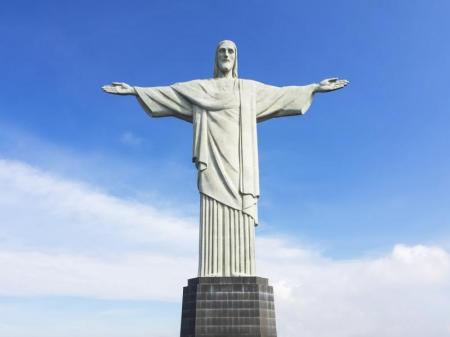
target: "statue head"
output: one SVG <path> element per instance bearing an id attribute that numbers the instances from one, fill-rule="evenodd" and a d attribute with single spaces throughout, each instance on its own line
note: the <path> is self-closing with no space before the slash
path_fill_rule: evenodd
<path id="1" fill-rule="evenodd" d="M 214 67 L 214 78 L 222 77 L 227 74 L 231 72 L 231 76 L 234 78 L 238 77 L 237 49 L 236 45 L 233 41 L 227 40 L 220 41 L 216 49 Z"/>

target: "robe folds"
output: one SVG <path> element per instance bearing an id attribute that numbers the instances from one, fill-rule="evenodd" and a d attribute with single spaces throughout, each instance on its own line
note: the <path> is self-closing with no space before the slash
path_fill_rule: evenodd
<path id="1" fill-rule="evenodd" d="M 193 160 L 198 170 L 198 189 L 202 198 L 202 204 L 209 205 L 212 199 L 219 204 L 213 209 L 230 208 L 227 212 L 236 211 L 245 215 L 245 224 L 252 222 L 252 227 L 258 223 L 257 201 L 260 196 L 257 136 L 257 123 L 276 117 L 305 114 L 311 103 L 314 91 L 314 85 L 301 86 L 275 87 L 251 80 L 219 78 L 221 79 L 197 80 L 161 87 L 135 87 L 138 100 L 148 114 L 153 117 L 172 116 L 193 123 Z M 223 230 L 217 237 L 212 234 L 211 239 L 224 248 L 215 251 L 215 265 L 211 265 L 211 269 L 205 269 L 204 261 L 200 263 L 199 269 L 208 270 L 200 276 L 219 276 L 250 275 L 254 274 L 254 247 L 243 247 L 243 255 L 248 250 L 250 261 L 249 266 L 245 266 L 246 256 L 242 266 L 238 265 L 234 271 L 228 268 L 231 261 L 225 261 L 225 247 L 230 246 L 230 242 L 225 240 Z M 211 242 L 207 245 L 206 238 L 200 237 L 200 255 L 213 256 L 215 248 Z M 253 236 L 254 231 L 244 227 L 243 231 Z M 208 215 L 210 219 L 219 219 L 217 215 Z M 206 246 L 213 250 L 205 253 Z M 249 245 L 254 241 L 253 237 L 248 240 Z M 201 224 L 209 223 L 206 218 Z M 223 265 L 219 269 L 218 264 Z"/>

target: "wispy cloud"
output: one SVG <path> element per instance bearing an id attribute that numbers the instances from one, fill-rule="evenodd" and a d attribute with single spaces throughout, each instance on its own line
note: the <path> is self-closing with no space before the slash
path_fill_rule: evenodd
<path id="1" fill-rule="evenodd" d="M 122 152 L 97 147 L 81 148 L 54 142 L 36 135 L 31 132 L 4 124 L 0 119 L 0 159 L 20 162 L 34 168 L 38 168 L 43 172 L 55 177 L 68 177 L 70 181 L 78 181 L 96 190 L 101 189 L 111 195 L 125 196 L 156 205 L 160 208 L 169 208 L 171 214 L 192 214 L 198 210 L 198 199 L 195 189 L 195 172 L 189 161 L 187 166 L 180 161 L 167 158 L 163 161 L 150 155 L 142 155 L 124 160 Z M 165 191 L 177 190 L 169 196 L 161 198 Z M 181 185 L 190 187 L 180 190 Z M 187 154 L 186 161 L 190 159 Z"/>
<path id="2" fill-rule="evenodd" d="M 131 200 L 123 199 L 110 195 L 91 185 L 65 179 L 18 161 L 0 160 L 0 208 L 3 244 L 17 244 L 21 242 L 24 247 L 30 248 L 35 246 L 47 249 L 70 251 L 97 251 L 107 247 L 113 251 L 123 250 L 121 246 L 128 248 L 132 245 L 150 250 L 157 250 L 175 255 L 188 252 L 192 253 L 196 237 L 196 226 L 193 219 L 171 215 L 177 211 L 162 210 Z"/>

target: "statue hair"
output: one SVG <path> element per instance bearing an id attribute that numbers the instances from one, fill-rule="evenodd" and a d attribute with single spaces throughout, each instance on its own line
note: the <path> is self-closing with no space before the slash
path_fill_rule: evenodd
<path id="1" fill-rule="evenodd" d="M 220 42 L 219 42 L 216 49 L 215 53 L 214 70 L 214 78 L 218 78 L 221 71 L 220 70 L 218 66 L 218 51 L 221 46 L 225 43 L 229 43 L 233 45 L 235 53 L 235 60 L 234 65 L 232 71 L 232 77 L 234 78 L 238 78 L 238 60 L 237 49 L 236 45 L 233 41 L 229 40 L 224 40 Z"/>

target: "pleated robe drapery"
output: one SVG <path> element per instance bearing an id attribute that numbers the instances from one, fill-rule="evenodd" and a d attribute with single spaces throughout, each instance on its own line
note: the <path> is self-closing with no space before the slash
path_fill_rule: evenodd
<path id="1" fill-rule="evenodd" d="M 234 79 L 212 79 L 186 82 L 164 87 L 153 87 L 149 88 L 135 87 L 138 100 L 148 114 L 153 117 L 173 116 L 193 123 L 193 160 L 198 170 L 198 187 L 201 197 L 199 259 L 199 276 L 255 276 L 254 227 L 258 222 L 257 201 L 259 194 L 259 173 L 256 123 L 272 118 L 306 113 L 311 103 L 314 90 L 314 85 L 306 86 L 274 87 L 250 80 Z"/>

